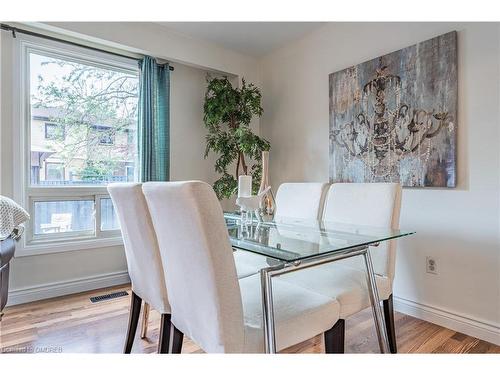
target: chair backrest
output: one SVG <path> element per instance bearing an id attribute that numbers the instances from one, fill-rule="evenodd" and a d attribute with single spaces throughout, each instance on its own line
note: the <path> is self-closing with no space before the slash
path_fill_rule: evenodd
<path id="1" fill-rule="evenodd" d="M 282 183 L 279 188 L 276 195 L 276 208 L 275 217 L 291 217 L 305 219 L 321 219 L 323 203 L 328 184 L 324 183 Z"/>
<path id="2" fill-rule="evenodd" d="M 108 185 L 108 191 L 112 200 L 120 224 L 124 245 L 128 269 L 132 284 L 132 290 L 140 297 L 150 304 L 152 308 L 161 313 L 170 313 L 170 308 L 162 263 L 155 233 L 145 198 L 142 192 L 141 183 L 117 183 Z"/>
<path id="3" fill-rule="evenodd" d="M 323 220 L 351 224 L 357 224 L 384 228 L 399 229 L 399 221 L 402 190 L 400 184 L 396 183 L 335 183 L 330 186 L 325 202 L 323 213 Z M 394 278 L 396 250 L 396 240 L 382 243 L 371 252 L 375 273 Z"/>
<path id="4" fill-rule="evenodd" d="M 242 352 L 244 340 L 243 308 L 234 259 L 221 206 L 211 186 L 201 181 L 187 181 L 183 182 L 150 182 L 143 184 L 143 191 L 147 201 L 157 236 L 169 292 L 169 298 L 172 309 L 172 321 L 175 326 L 194 341 L 204 350 L 209 353 L 228 352 Z"/>

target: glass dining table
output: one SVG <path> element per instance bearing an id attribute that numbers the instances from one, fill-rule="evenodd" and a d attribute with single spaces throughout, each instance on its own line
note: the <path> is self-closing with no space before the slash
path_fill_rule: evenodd
<path id="1" fill-rule="evenodd" d="M 370 246 L 374 252 L 381 242 L 387 241 L 414 234 L 412 231 L 397 230 L 360 225 L 282 217 L 272 219 L 256 220 L 243 220 L 239 214 L 226 212 L 224 215 L 229 236 L 233 248 L 255 253 L 271 259 L 270 266 L 260 269 L 265 347 L 267 353 L 276 353 L 276 344 L 273 299 L 272 278 L 284 274 L 356 256 L 363 256 L 367 275 L 367 283 L 378 341 L 381 353 L 389 353 L 389 344 L 378 293 L 372 261 L 369 250 Z"/>

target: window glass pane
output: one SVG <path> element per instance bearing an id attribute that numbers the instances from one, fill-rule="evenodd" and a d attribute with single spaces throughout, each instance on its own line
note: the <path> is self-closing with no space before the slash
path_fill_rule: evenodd
<path id="1" fill-rule="evenodd" d="M 49 181 L 59 181 L 64 180 L 64 168 L 63 164 L 55 163 L 46 163 L 45 170 L 46 168 L 46 180 Z"/>
<path id="2" fill-rule="evenodd" d="M 132 181 L 135 174 L 137 147 L 135 140 L 137 116 L 138 88 L 138 78 L 137 74 L 112 68 L 97 67 L 93 65 L 31 52 L 29 56 L 31 116 L 30 173 L 32 185 L 103 185 L 109 182 Z M 56 172 L 53 166 L 57 164 L 61 166 Z"/>
<path id="3" fill-rule="evenodd" d="M 64 126 L 56 124 L 49 123 L 45 123 L 45 139 L 50 140 L 55 140 L 60 139 L 64 140 Z"/>
<path id="4" fill-rule="evenodd" d="M 110 230 L 116 230 L 120 229 L 118 218 L 115 212 L 112 202 L 111 198 L 101 198 L 100 202 L 101 206 L 101 231 Z"/>
<path id="5" fill-rule="evenodd" d="M 35 235 L 71 232 L 94 231 L 95 226 L 94 209 L 94 201 L 90 200 L 69 200 L 67 201 L 38 201 L 34 202 L 34 233 Z"/>

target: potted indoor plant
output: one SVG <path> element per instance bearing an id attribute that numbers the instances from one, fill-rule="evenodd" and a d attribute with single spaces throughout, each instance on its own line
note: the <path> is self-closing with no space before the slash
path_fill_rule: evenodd
<path id="1" fill-rule="evenodd" d="M 268 141 L 253 133 L 250 127 L 251 120 L 255 116 L 261 117 L 263 111 L 261 104 L 261 92 L 253 83 L 247 84 L 243 78 L 241 87 L 234 87 L 227 77 L 209 77 L 204 106 L 204 122 L 207 129 L 205 159 L 212 151 L 217 155 L 215 170 L 222 176 L 214 183 L 213 187 L 219 199 L 230 198 L 236 193 L 239 175 L 252 175 L 253 194 L 257 193 L 259 188 L 262 170 L 261 158 L 262 152 L 271 149 Z M 234 169 L 230 173 L 230 167 Z"/>

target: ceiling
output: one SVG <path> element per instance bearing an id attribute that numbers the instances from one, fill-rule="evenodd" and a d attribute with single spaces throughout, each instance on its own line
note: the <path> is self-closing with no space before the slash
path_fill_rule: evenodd
<path id="1" fill-rule="evenodd" d="M 260 57 L 269 53 L 279 48 L 292 41 L 300 38 L 308 33 L 324 24 L 320 22 L 159 22 L 159 24 L 177 32 L 191 37 L 208 41 L 252 57 Z"/>

